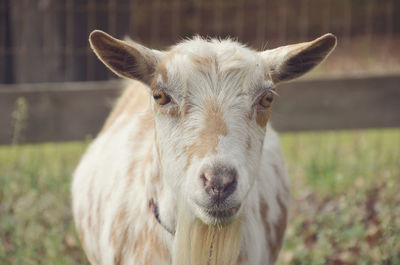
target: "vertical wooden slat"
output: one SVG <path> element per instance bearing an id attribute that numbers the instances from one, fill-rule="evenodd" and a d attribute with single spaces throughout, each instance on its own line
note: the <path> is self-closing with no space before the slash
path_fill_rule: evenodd
<path id="1" fill-rule="evenodd" d="M 281 3 L 280 8 L 280 15 L 281 19 L 279 25 L 280 23 L 280 32 L 279 37 L 280 43 L 285 43 L 287 38 L 287 34 L 288 16 L 288 10 L 287 12 L 288 5 L 287 0 L 281 0 L 280 3 Z"/>
<path id="2" fill-rule="evenodd" d="M 9 38 L 9 47 L 12 42 L 12 53 L 9 60 L 13 62 L 6 66 L 12 68 L 13 80 L 18 83 L 22 83 L 52 81 L 61 81 L 65 80 L 65 71 L 63 64 L 65 56 L 64 51 L 60 54 L 64 33 L 60 29 L 61 18 L 55 15 L 54 11 L 57 0 L 40 1 L 20 0 L 7 1 L 9 4 L 9 9 L 7 26 L 10 33 L 7 38 Z M 10 74 L 12 70 L 8 70 Z"/>
<path id="3" fill-rule="evenodd" d="M 0 4 L 0 55 L 2 58 L 5 54 L 5 50 L 6 34 L 6 23 L 7 25 L 6 18 L 6 11 L 7 13 L 6 1 L 1 1 Z"/>
<path id="4" fill-rule="evenodd" d="M 66 0 L 65 5 L 66 3 L 65 9 L 66 7 L 66 32 L 65 53 L 66 63 L 65 80 L 72 80 L 73 78 L 74 56 L 74 21 L 73 16 L 74 0 Z"/>
<path id="5" fill-rule="evenodd" d="M 388 48 L 389 46 L 390 45 L 391 45 L 393 37 L 393 18 L 394 12 L 393 13 L 394 3 L 392 2 L 396 0 L 388 0 L 386 3 L 385 12 L 386 10 L 386 33 L 385 31 L 386 39 L 386 44 Z"/>
<path id="6" fill-rule="evenodd" d="M 244 0 L 239 0 L 237 1 L 236 14 L 236 20 L 235 18 L 236 23 L 235 28 L 236 28 L 235 33 L 236 31 L 236 37 L 241 41 L 243 41 L 244 22 L 244 12 L 243 8 L 244 4 Z"/>
<path id="7" fill-rule="evenodd" d="M 6 12 L 8 12 L 7 8 L 7 4 L 6 1 L 1 1 L 0 4 L 0 83 L 5 82 L 6 78 L 6 64 L 7 58 L 6 60 L 7 54 L 6 56 L 7 44 L 6 37 L 7 24 L 8 24 L 6 20 L 7 19 Z"/>
<path id="8" fill-rule="evenodd" d="M 135 0 L 130 0 L 129 3 L 129 8 L 130 12 L 129 17 L 130 18 L 129 23 L 129 27 L 128 31 L 130 36 L 133 36 L 135 33 L 136 26 L 135 19 L 135 11 L 136 13 L 135 4 Z"/>
<path id="9" fill-rule="evenodd" d="M 257 26 L 256 33 L 256 45 L 260 46 L 265 44 L 266 46 L 266 22 L 267 14 L 266 10 L 267 6 L 265 1 L 263 0 L 258 0 L 256 4 L 258 9 L 257 15 L 256 15 L 258 19 L 257 20 L 261 22 L 256 24 L 256 28 Z"/>
<path id="10" fill-rule="evenodd" d="M 159 0 L 152 0 L 152 6 L 151 25 L 151 44 L 153 47 L 159 44 L 159 32 L 160 18 L 159 20 L 160 15 L 160 11 L 161 5 Z"/>
<path id="11" fill-rule="evenodd" d="M 324 0 L 323 2 L 323 6 L 324 6 L 322 11 L 323 13 L 323 32 L 330 32 L 331 15 L 331 0 Z"/>
<path id="12" fill-rule="evenodd" d="M 373 18 L 373 9 L 374 7 L 373 2 L 372 0 L 368 0 L 366 4 L 365 5 L 365 27 L 366 43 L 369 44 L 371 43 L 372 39 Z"/>
<path id="13" fill-rule="evenodd" d="M 25 36 L 21 36 L 21 37 L 18 41 L 19 50 L 18 48 L 19 57 L 18 60 L 18 65 L 15 65 L 18 75 L 19 82 L 27 82 L 27 78 L 26 74 L 27 70 L 26 64 L 24 63 L 22 58 L 26 58 L 28 53 L 27 50 L 27 44 L 25 41 Z M 25 16 L 19 25 L 20 31 L 18 32 L 24 32 L 20 35 L 26 35 L 26 29 L 24 29 L 24 25 L 29 23 L 29 17 Z M 24 0 L 22 4 L 22 8 L 26 10 L 30 8 L 28 0 Z"/>
<path id="14" fill-rule="evenodd" d="M 43 58 L 47 58 L 51 57 L 51 48 L 53 47 L 50 47 L 51 38 L 55 37 L 56 36 L 52 36 L 52 28 L 51 30 L 52 23 L 50 8 L 50 1 L 45 2 L 41 1 L 39 5 L 39 9 L 41 9 L 43 17 L 42 25 L 43 29 L 43 36 L 42 34 L 43 41 L 42 46 L 40 50 L 41 55 Z M 44 71 L 41 71 L 41 77 L 42 81 L 47 81 L 51 78 L 51 74 L 50 69 L 48 69 L 47 65 L 44 65 Z"/>
<path id="15" fill-rule="evenodd" d="M 116 0 L 108 0 L 108 11 L 107 9 L 108 15 L 108 33 L 116 37 L 121 37 L 119 36 L 115 36 L 116 32 Z M 107 71 L 108 80 L 114 77 L 116 76 L 110 71 Z"/>
<path id="16" fill-rule="evenodd" d="M 116 33 L 116 0 L 108 0 L 108 18 L 109 16 L 108 23 L 108 30 L 111 35 L 115 35 Z"/>
<path id="17" fill-rule="evenodd" d="M 194 11 L 195 13 L 193 19 L 193 27 L 195 32 L 198 33 L 202 33 L 202 10 L 203 6 L 202 1 L 194 1 L 193 3 L 194 7 Z M 185 2 L 186 5 L 190 2 L 186 1 Z"/>
<path id="18" fill-rule="evenodd" d="M 213 11 L 214 31 L 216 35 L 220 35 L 222 32 L 222 5 L 222 0 L 215 0 L 211 2 L 213 3 L 213 5 L 212 7 Z M 208 11 L 210 10 L 208 6 Z"/>
<path id="19" fill-rule="evenodd" d="M 95 0 L 88 0 L 87 9 L 87 19 L 88 23 L 87 24 L 87 31 L 88 33 L 95 29 L 95 13 L 96 11 Z M 90 47 L 88 44 L 87 49 L 87 53 L 86 57 L 87 63 L 86 76 L 86 80 L 90 80 L 90 81 L 95 79 L 94 74 L 94 60 L 92 52 Z"/>
<path id="20" fill-rule="evenodd" d="M 171 29 L 171 37 L 173 40 L 177 40 L 180 36 L 179 37 L 181 30 L 180 31 L 181 21 L 181 0 L 174 0 L 171 6 L 172 10 L 169 12 L 172 14 Z"/>
<path id="21" fill-rule="evenodd" d="M 344 45 L 347 47 L 349 47 L 351 39 L 351 35 L 352 17 L 352 6 L 350 2 L 348 1 L 344 1 L 344 21 L 344 33 L 343 31 L 344 39 Z"/>
<path id="22" fill-rule="evenodd" d="M 308 0 L 302 0 L 301 4 L 300 17 L 300 40 L 303 40 L 307 39 L 309 22 L 308 9 Z"/>

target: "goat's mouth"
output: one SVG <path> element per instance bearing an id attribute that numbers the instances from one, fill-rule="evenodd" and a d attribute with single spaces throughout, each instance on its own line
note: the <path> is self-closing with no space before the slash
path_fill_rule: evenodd
<path id="1" fill-rule="evenodd" d="M 238 213 L 240 209 L 240 204 L 236 206 L 229 208 L 202 208 L 200 211 L 200 217 L 203 221 L 204 222 L 210 225 L 226 225 L 230 223 L 234 220 L 235 217 Z"/>
<path id="2" fill-rule="evenodd" d="M 240 207 L 240 205 L 229 209 L 219 209 L 213 210 L 215 209 L 209 210 L 205 210 L 206 213 L 210 216 L 214 218 L 221 218 L 219 219 L 229 218 L 235 215 L 238 211 Z"/>

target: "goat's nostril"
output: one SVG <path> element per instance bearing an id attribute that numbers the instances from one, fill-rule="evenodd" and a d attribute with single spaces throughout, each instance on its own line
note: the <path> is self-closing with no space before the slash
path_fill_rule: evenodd
<path id="1" fill-rule="evenodd" d="M 204 173 L 202 173 L 200 177 L 202 181 L 203 185 L 203 186 L 207 186 L 206 185 L 208 181 Z"/>
<path id="2" fill-rule="evenodd" d="M 203 183 L 204 187 L 211 186 L 212 186 L 212 182 L 213 174 L 211 170 L 205 170 L 201 175 L 200 177 Z"/>
<path id="3" fill-rule="evenodd" d="M 202 180 L 203 186 L 207 194 L 211 196 L 213 199 L 220 200 L 224 200 L 236 190 L 237 182 L 237 173 L 235 169 L 226 167 L 219 166 L 214 168 L 205 170 L 200 176 L 201 180 Z"/>

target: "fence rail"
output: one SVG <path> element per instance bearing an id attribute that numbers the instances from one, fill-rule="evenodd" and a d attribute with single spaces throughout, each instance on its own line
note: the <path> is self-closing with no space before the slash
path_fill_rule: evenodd
<path id="1" fill-rule="evenodd" d="M 61 141 L 82 140 L 90 136 L 95 136 L 101 127 L 112 106 L 113 100 L 119 96 L 123 82 L 116 80 L 111 81 L 91 82 L 0 85 L 0 144 L 10 144 L 17 133 L 22 141 L 27 143 L 50 141 Z M 375 77 L 336 79 L 307 80 L 284 84 L 279 87 L 280 96 L 274 104 L 272 119 L 274 127 L 279 131 L 326 130 L 395 127 L 400 127 L 400 76 L 381 76 Z M 16 133 L 16 115 L 19 111 L 16 103 L 19 98 L 23 98 L 28 116 L 24 119 L 17 121 L 25 124 Z"/>

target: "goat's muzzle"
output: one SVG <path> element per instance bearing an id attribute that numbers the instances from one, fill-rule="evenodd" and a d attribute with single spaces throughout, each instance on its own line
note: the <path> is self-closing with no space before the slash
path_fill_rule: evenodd
<path id="1" fill-rule="evenodd" d="M 205 191 L 215 205 L 223 204 L 226 199 L 236 190 L 237 184 L 237 172 L 235 168 L 228 166 L 217 165 L 211 168 L 204 169 L 200 175 Z"/>

